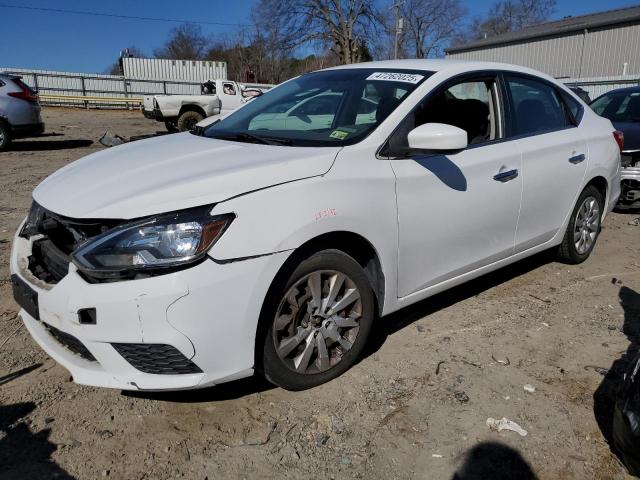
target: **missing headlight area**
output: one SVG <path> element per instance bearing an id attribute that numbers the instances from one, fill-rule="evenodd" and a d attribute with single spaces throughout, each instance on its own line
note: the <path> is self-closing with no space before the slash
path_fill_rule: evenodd
<path id="1" fill-rule="evenodd" d="M 231 214 L 210 216 L 211 205 L 197 207 L 130 220 L 96 219 L 74 219 L 61 216 L 47 210 L 34 201 L 20 234 L 24 238 L 33 240 L 31 254 L 28 258 L 28 270 L 37 279 L 49 285 L 56 284 L 68 274 L 70 263 L 74 263 L 78 269 L 78 274 L 88 283 L 100 283 L 143 278 L 172 272 L 195 265 L 205 260 L 207 251 L 226 229 L 235 216 Z"/>
<path id="2" fill-rule="evenodd" d="M 28 258 L 28 269 L 36 278 L 48 284 L 56 284 L 67 275 L 71 259 L 70 254 L 81 244 L 121 223 L 121 220 L 80 220 L 63 217 L 45 209 L 34 201 L 24 226 L 20 233 L 23 238 L 40 237 L 33 242 L 31 254 Z"/>

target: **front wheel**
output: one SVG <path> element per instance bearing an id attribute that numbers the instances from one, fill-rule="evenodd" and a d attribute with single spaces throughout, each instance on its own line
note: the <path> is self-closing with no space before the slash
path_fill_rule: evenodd
<path id="1" fill-rule="evenodd" d="M 0 121 L 0 151 L 6 150 L 11 142 L 11 134 L 10 130 L 8 126 L 4 121 Z"/>
<path id="2" fill-rule="evenodd" d="M 604 206 L 604 200 L 601 193 L 593 186 L 589 185 L 583 191 L 579 197 L 573 211 L 562 243 L 559 248 L 558 253 L 559 260 L 571 264 L 576 264 L 581 263 L 589 257 L 595 245 L 601 229 L 601 222 Z"/>
<path id="3" fill-rule="evenodd" d="M 261 370 L 268 381 L 288 390 L 302 390 L 322 384 L 342 374 L 356 362 L 364 347 L 372 325 L 375 312 L 374 295 L 366 275 L 361 267 L 353 258 L 337 250 L 324 250 L 301 262 L 291 275 L 283 288 L 278 289 L 270 303 L 266 305 L 261 321 L 267 322 L 267 328 L 264 334 Z"/>

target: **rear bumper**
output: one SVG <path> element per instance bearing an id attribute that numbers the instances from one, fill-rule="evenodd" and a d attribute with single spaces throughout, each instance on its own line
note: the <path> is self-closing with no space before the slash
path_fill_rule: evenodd
<path id="1" fill-rule="evenodd" d="M 11 125 L 12 134 L 12 138 L 16 139 L 30 137 L 34 137 L 39 135 L 43 133 L 45 129 L 45 124 L 42 122 L 39 123 L 22 125 Z"/>
<path id="2" fill-rule="evenodd" d="M 159 121 L 164 121 L 168 120 L 163 115 L 160 109 L 156 108 L 152 110 L 143 109 L 142 111 L 145 118 L 151 119 Z"/>
<path id="3" fill-rule="evenodd" d="M 632 180 L 639 181 L 640 183 L 640 167 L 626 167 L 628 168 L 623 168 L 621 171 L 621 180 Z"/>

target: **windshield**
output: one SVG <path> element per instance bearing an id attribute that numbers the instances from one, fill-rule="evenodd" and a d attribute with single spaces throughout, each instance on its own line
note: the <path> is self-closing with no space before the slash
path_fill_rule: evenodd
<path id="1" fill-rule="evenodd" d="M 368 135 L 421 83 L 434 72 L 402 70 L 359 68 L 323 71 L 303 75 L 265 93 L 222 120 L 205 129 L 202 135 L 211 138 L 257 143 L 303 146 L 341 146 L 356 143 Z"/>
<path id="2" fill-rule="evenodd" d="M 634 91 L 630 92 L 626 92 L 608 93 L 597 99 L 591 104 L 591 108 L 598 114 L 614 122 L 640 122 L 640 91 Z"/>

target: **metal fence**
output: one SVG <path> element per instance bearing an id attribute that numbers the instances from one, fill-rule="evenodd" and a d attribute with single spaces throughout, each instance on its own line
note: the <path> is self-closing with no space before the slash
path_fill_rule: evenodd
<path id="1" fill-rule="evenodd" d="M 141 79 L 110 75 L 102 75 L 0 67 L 0 72 L 20 75 L 25 83 L 40 93 L 41 103 L 47 105 L 116 108 L 128 108 L 141 105 L 143 95 L 160 94 L 200 94 L 200 82 L 190 81 Z M 263 89 L 272 87 L 272 85 L 258 84 L 242 84 L 247 87 L 254 87 Z"/>
<path id="2" fill-rule="evenodd" d="M 587 91 L 592 100 L 603 94 L 615 89 L 640 85 L 640 76 L 627 75 L 625 76 L 593 77 L 589 78 L 559 78 L 558 80 L 567 85 L 573 87 L 579 87 Z"/>

